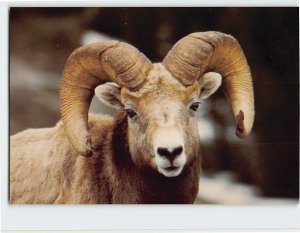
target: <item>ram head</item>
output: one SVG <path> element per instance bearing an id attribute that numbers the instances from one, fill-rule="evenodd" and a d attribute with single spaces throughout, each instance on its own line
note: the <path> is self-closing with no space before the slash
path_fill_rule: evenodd
<path id="1" fill-rule="evenodd" d="M 91 138 L 88 129 L 88 111 L 96 86 L 96 95 L 105 102 L 119 109 L 123 118 L 127 118 L 127 128 L 128 146 L 132 159 L 137 166 L 151 168 L 168 177 L 178 176 L 189 162 L 194 160 L 198 153 L 198 146 L 199 142 L 197 126 L 196 112 L 201 101 L 216 91 L 221 84 L 231 108 L 236 128 L 236 135 L 242 138 L 250 133 L 254 118 L 254 101 L 251 74 L 244 54 L 239 44 L 234 37 L 218 32 L 200 32 L 191 34 L 178 41 L 169 52 L 161 63 L 154 64 L 135 48 L 127 43 L 113 41 L 94 43 L 75 50 L 69 58 L 64 70 L 60 93 L 61 99 L 61 110 L 65 131 L 70 141 L 79 154 L 87 157 L 97 153 L 98 141 Z M 105 82 L 112 82 L 118 85 L 109 84 Z"/>

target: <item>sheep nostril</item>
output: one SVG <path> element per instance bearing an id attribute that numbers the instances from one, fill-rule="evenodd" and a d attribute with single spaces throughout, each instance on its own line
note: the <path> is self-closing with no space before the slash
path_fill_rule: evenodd
<path id="1" fill-rule="evenodd" d="M 183 150 L 183 147 L 182 146 L 179 146 L 174 148 L 169 149 L 171 148 L 159 147 L 157 148 L 157 152 L 160 156 L 168 158 L 170 160 L 174 160 L 177 156 L 181 154 Z"/>
<path id="2" fill-rule="evenodd" d="M 183 149 L 183 147 L 181 146 L 177 146 L 179 147 L 174 148 L 172 154 L 173 152 L 174 156 L 176 156 L 182 153 Z"/>
<path id="3" fill-rule="evenodd" d="M 166 157 L 170 154 L 167 148 L 159 147 L 158 146 L 157 153 L 162 156 L 166 156 Z"/>

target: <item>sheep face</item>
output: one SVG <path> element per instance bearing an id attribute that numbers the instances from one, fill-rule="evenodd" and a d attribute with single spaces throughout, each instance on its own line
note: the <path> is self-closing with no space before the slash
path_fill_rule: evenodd
<path id="1" fill-rule="evenodd" d="M 129 147 L 132 159 L 137 166 L 142 167 L 147 166 L 157 171 L 167 177 L 174 177 L 180 175 L 184 168 L 198 153 L 199 139 L 197 125 L 197 110 L 202 100 L 206 98 L 211 94 L 219 87 L 221 78 L 217 73 L 207 73 L 204 81 L 194 83 L 193 85 L 186 87 L 176 80 L 172 76 L 161 64 L 156 64 L 148 75 L 144 84 L 138 91 L 130 91 L 126 88 L 120 88 L 111 84 L 107 84 L 97 87 L 95 93 L 103 102 L 118 108 L 127 113 L 128 123 L 128 137 Z"/>

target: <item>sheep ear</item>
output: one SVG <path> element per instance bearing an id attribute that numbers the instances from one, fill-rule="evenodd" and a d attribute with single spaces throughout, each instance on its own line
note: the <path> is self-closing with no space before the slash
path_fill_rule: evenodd
<path id="1" fill-rule="evenodd" d="M 201 76 L 201 77 L 198 82 L 199 84 L 200 90 L 200 94 L 199 96 L 201 100 L 203 100 L 207 98 L 212 94 L 220 87 L 222 80 L 221 74 L 213 72 L 208 72 Z"/>
<path id="2" fill-rule="evenodd" d="M 95 89 L 95 94 L 100 101 L 105 104 L 116 109 L 119 109 L 123 107 L 120 97 L 120 87 L 113 83 L 106 83 L 102 85 L 100 85 L 96 88 Z"/>

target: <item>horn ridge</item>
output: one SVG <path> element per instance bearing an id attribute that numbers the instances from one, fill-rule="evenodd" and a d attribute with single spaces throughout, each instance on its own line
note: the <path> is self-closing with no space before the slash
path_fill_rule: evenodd
<path id="1" fill-rule="evenodd" d="M 152 67 L 152 63 L 141 53 L 134 47 L 126 43 L 117 41 L 108 41 L 106 42 L 97 42 L 83 46 L 75 50 L 70 56 L 67 61 L 63 72 L 60 90 L 60 106 L 63 123 L 66 134 L 71 143 L 78 153 L 84 156 L 89 156 L 93 153 L 93 149 L 97 145 L 92 145 L 88 130 L 88 112 L 91 101 L 94 95 L 94 89 L 99 85 L 110 81 L 115 83 L 122 87 L 127 87 L 128 89 L 135 88 L 143 82 L 146 76 L 144 74 L 148 72 Z"/>
<path id="2" fill-rule="evenodd" d="M 254 100 L 252 79 L 250 69 L 243 51 L 238 42 L 233 36 L 219 32 L 212 31 L 200 32 L 192 33 L 178 41 L 171 49 L 164 59 L 163 64 L 169 72 L 185 86 L 191 85 L 205 73 L 211 71 L 217 72 L 221 74 L 223 78 L 222 84 L 224 93 L 231 107 L 232 113 L 234 117 L 238 137 L 244 137 L 248 135 L 252 128 L 254 120 Z M 199 69 L 193 68 L 190 64 L 195 65 Z M 240 112 L 244 113 L 242 119 L 241 116 Z"/>

